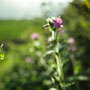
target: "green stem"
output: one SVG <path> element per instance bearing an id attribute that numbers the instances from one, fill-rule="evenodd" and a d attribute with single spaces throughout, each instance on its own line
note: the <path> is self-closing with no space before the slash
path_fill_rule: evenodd
<path id="1" fill-rule="evenodd" d="M 70 55 L 70 56 L 73 67 L 74 71 L 74 75 L 76 75 L 77 74 L 75 68 L 76 70 L 77 65 L 76 67 L 76 63 L 75 58 L 73 54 Z M 76 89 L 79 90 L 80 90 L 80 88 L 77 80 L 76 85 Z M 74 79 L 75 79 L 75 78 L 74 77 Z"/>
<path id="2" fill-rule="evenodd" d="M 59 76 L 59 77 L 61 84 L 63 90 L 66 90 L 65 87 L 64 75 L 62 65 L 61 59 L 59 54 L 55 54 L 57 65 L 57 69 Z"/>
<path id="3" fill-rule="evenodd" d="M 76 64 L 75 60 L 74 55 L 71 54 L 70 56 L 72 64 L 74 70 L 74 74 L 76 74 L 75 70 L 76 66 Z"/>

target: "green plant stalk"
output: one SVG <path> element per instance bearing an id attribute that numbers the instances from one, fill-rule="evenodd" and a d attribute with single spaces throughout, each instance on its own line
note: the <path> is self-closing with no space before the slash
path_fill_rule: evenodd
<path id="1" fill-rule="evenodd" d="M 65 87 L 64 75 L 62 65 L 61 58 L 59 52 L 57 52 L 56 54 L 55 52 L 55 56 L 57 65 L 57 71 L 59 75 L 60 85 L 62 89 L 62 90 L 66 90 Z M 55 40 L 56 42 L 56 46 L 58 42 L 58 31 L 52 31 L 52 40 Z"/>
<path id="2" fill-rule="evenodd" d="M 74 55 L 71 54 L 70 56 L 73 67 L 74 71 L 74 75 L 76 75 L 76 70 L 75 72 L 76 64 L 76 63 Z M 77 90 L 81 90 L 80 89 L 78 82 L 77 81 L 76 86 Z"/>
<path id="3" fill-rule="evenodd" d="M 76 74 L 75 70 L 76 66 L 76 64 L 74 56 L 71 54 L 70 56 L 73 67 L 74 71 L 74 74 Z"/>
<path id="4" fill-rule="evenodd" d="M 57 53 L 56 52 L 55 57 L 56 57 L 57 69 L 59 76 L 60 81 L 62 88 L 62 90 L 66 90 L 65 87 L 64 75 L 62 65 L 61 59 L 59 54 Z"/>

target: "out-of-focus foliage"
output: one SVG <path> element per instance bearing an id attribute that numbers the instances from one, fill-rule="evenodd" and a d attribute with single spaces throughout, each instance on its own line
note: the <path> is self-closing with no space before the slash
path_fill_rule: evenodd
<path id="1" fill-rule="evenodd" d="M 5 59 L 1 62 L 0 63 L 0 90 L 47 90 L 52 87 L 56 87 L 53 82 L 53 75 L 57 75 L 58 74 L 54 72 L 56 71 L 55 59 L 53 55 L 48 55 L 44 58 L 42 58 L 44 53 L 46 52 L 45 49 L 48 43 L 47 44 L 47 39 L 50 34 L 47 30 L 42 30 L 41 28 L 45 23 L 46 22 L 42 19 L 37 19 L 33 21 L 24 20 L 20 21 L 0 21 L 0 43 L 2 42 L 4 45 L 3 49 L 4 47 Z M 64 72 L 66 83 L 69 82 L 73 85 L 67 84 L 68 87 L 67 90 L 89 90 L 90 88 L 90 77 L 89 79 L 90 73 L 90 68 L 89 70 L 90 63 L 89 59 L 90 59 L 90 13 L 90 1 L 88 0 L 74 0 L 64 11 L 62 15 L 64 22 L 65 35 L 61 34 L 60 35 L 59 39 L 62 44 L 60 48 L 61 52 L 62 50 L 65 51 L 61 53 L 61 55 L 63 62 Z M 63 40 L 64 39 L 68 40 L 66 33 L 68 33 L 68 37 L 73 37 L 75 40 L 75 44 L 77 48 L 77 51 L 75 52 L 70 51 L 71 47 L 67 45 L 67 47 Z M 37 40 L 33 40 L 31 39 L 31 35 L 33 32 L 38 33 L 39 37 L 39 39 Z M 47 53 L 53 53 L 51 52 L 53 51 L 49 52 Z"/>
<path id="2" fill-rule="evenodd" d="M 75 38 L 77 46 L 78 56 L 76 57 L 78 57 L 77 61 L 81 63 L 81 67 L 79 73 L 83 73 L 81 74 L 90 76 L 90 63 L 89 58 L 90 60 L 90 54 L 89 56 L 90 52 L 90 0 L 75 0 L 68 6 L 69 7 L 65 9 L 63 15 L 62 13 L 63 20 L 64 18 L 64 23 L 65 29 L 68 33 L 71 36 Z M 78 84 L 81 85 L 80 88 L 81 86 L 83 90 L 89 90 L 90 86 L 89 87 L 90 82 L 88 81 L 83 81 L 80 83 Z"/>
<path id="3" fill-rule="evenodd" d="M 90 4 L 89 0 L 85 0 L 81 2 L 76 3 L 78 2 L 75 1 L 71 3 L 70 3 L 69 7 L 65 10 L 64 9 L 64 14 L 62 15 L 64 20 L 65 27 L 68 32 L 70 36 L 72 36 L 76 39 L 77 43 L 78 46 L 81 51 L 82 55 L 82 59 L 83 59 L 85 58 L 85 62 L 83 60 L 82 61 L 85 66 L 85 63 L 86 62 L 87 64 L 87 68 L 88 67 L 90 66 L 90 63 L 87 63 L 90 55 L 89 56 L 90 51 L 90 47 L 89 49 L 90 43 L 90 7 L 89 9 Z M 86 61 L 87 60 L 87 62 Z"/>

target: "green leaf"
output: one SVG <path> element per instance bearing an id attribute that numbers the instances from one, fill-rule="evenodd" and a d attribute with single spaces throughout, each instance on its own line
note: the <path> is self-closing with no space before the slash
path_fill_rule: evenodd
<path id="1" fill-rule="evenodd" d="M 55 48 L 55 51 L 58 53 L 61 46 L 59 43 L 58 43 Z"/>
<path id="2" fill-rule="evenodd" d="M 4 58 L 4 54 L 2 46 L 0 46 L 0 60 L 3 60 Z"/>
<path id="3" fill-rule="evenodd" d="M 65 64 L 71 60 L 69 59 L 65 59 L 67 60 L 63 60 L 62 64 L 64 65 Z"/>
<path id="4" fill-rule="evenodd" d="M 48 89 L 51 90 L 57 90 L 59 89 L 53 88 Z"/>
<path id="5" fill-rule="evenodd" d="M 90 77 L 82 75 L 75 75 L 73 76 L 68 78 L 69 81 L 79 80 L 82 81 L 90 81 Z"/>
<path id="6" fill-rule="evenodd" d="M 55 51 L 54 50 L 50 50 L 48 51 L 47 51 L 45 55 L 47 55 L 55 53 Z"/>
<path id="7" fill-rule="evenodd" d="M 69 87 L 75 84 L 75 82 L 70 82 L 72 83 L 67 83 L 66 82 L 65 87 Z"/>

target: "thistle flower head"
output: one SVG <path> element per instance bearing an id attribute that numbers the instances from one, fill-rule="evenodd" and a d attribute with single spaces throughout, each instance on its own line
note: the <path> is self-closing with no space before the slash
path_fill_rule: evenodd
<path id="1" fill-rule="evenodd" d="M 25 59 L 26 63 L 28 63 L 32 60 L 31 59 L 30 57 L 26 57 Z"/>
<path id="2" fill-rule="evenodd" d="M 32 33 L 31 36 L 32 41 L 33 40 L 37 40 L 39 36 L 38 35 L 37 33 Z"/>
<path id="3" fill-rule="evenodd" d="M 78 49 L 77 48 L 74 44 L 71 48 L 72 52 L 74 52 Z"/>
<path id="4" fill-rule="evenodd" d="M 73 38 L 71 36 L 68 40 L 68 42 L 70 45 L 74 45 L 75 42 Z"/>
<path id="5" fill-rule="evenodd" d="M 64 29 L 60 29 L 59 32 L 59 34 L 64 34 L 65 30 L 64 32 Z"/>
<path id="6" fill-rule="evenodd" d="M 55 18 L 53 22 L 54 28 L 60 28 L 63 24 L 63 22 L 61 18 L 56 18 L 56 20 Z"/>
<path id="7" fill-rule="evenodd" d="M 62 26 L 63 28 L 63 20 L 61 18 L 57 17 L 58 18 L 53 17 L 51 18 L 46 19 L 48 27 L 49 27 L 53 30 L 60 29 Z M 45 25 L 44 26 L 45 28 Z"/>

